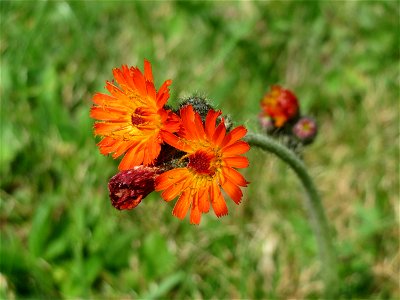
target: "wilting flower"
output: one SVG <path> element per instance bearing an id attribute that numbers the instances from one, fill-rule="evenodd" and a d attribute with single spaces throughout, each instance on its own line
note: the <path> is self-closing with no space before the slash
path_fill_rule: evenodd
<path id="1" fill-rule="evenodd" d="M 116 158 L 126 153 L 119 166 L 119 170 L 126 170 L 138 165 L 147 165 L 152 164 L 159 154 L 163 141 L 162 132 L 176 132 L 179 128 L 179 118 L 171 111 L 163 108 L 169 97 L 169 91 L 168 86 L 173 82 L 169 80 L 165 81 L 157 93 L 155 88 L 150 61 L 144 60 L 144 74 L 136 67 L 128 67 L 124 64 L 121 69 L 115 68 L 112 72 L 119 87 L 107 81 L 106 87 L 110 94 L 96 93 L 93 98 L 94 105 L 91 110 L 91 117 L 101 121 L 94 124 L 94 133 L 104 137 L 98 144 L 101 153 L 105 155 L 112 153 L 112 157 Z"/>
<path id="2" fill-rule="evenodd" d="M 120 210 L 131 209 L 137 206 L 141 201 L 144 198 L 155 189 L 155 179 L 161 172 L 159 168 L 155 167 L 149 167 L 140 165 L 142 166 L 137 166 L 129 170 L 122 171 L 111 178 L 108 185 L 110 198 L 113 206 Z"/>
<path id="3" fill-rule="evenodd" d="M 314 119 L 313 119 L 309 117 L 302 117 L 294 126 L 292 131 L 293 131 L 294 136 L 299 139 L 304 145 L 312 143 L 315 138 L 317 134 L 317 124 Z"/>
<path id="4" fill-rule="evenodd" d="M 180 109 L 182 128 L 179 132 L 179 136 L 169 133 L 163 135 L 165 142 L 186 153 L 182 158 L 185 163 L 184 167 L 175 168 L 160 175 L 156 178 L 156 191 L 163 191 L 162 196 L 165 201 L 170 201 L 179 196 L 172 213 L 178 218 L 183 219 L 191 206 L 190 222 L 199 225 L 202 213 L 207 213 L 211 205 L 215 213 L 218 217 L 226 215 L 228 211 L 221 189 L 237 204 L 241 203 L 242 195 L 241 187 L 245 187 L 248 183 L 245 179 L 235 168 L 245 168 L 249 165 L 247 157 L 240 156 L 249 150 L 249 144 L 240 140 L 248 131 L 242 126 L 237 127 L 227 133 L 223 118 L 216 127 L 216 121 L 222 112 L 212 110 L 208 111 L 204 125 L 198 112 L 194 112 L 192 105 L 188 105 Z"/>
<path id="5" fill-rule="evenodd" d="M 271 91 L 266 94 L 262 100 L 261 105 L 265 115 L 272 118 L 276 127 L 282 127 L 287 121 L 292 119 L 299 115 L 299 107 L 297 99 L 295 95 L 291 91 L 284 89 L 278 85 L 272 86 Z"/>

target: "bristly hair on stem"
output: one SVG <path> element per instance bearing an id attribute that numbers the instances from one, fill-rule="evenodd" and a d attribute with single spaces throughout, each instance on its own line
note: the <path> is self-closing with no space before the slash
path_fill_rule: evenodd
<path id="1" fill-rule="evenodd" d="M 258 147 L 267 152 L 273 153 L 290 166 L 299 178 L 305 189 L 307 195 L 304 199 L 304 206 L 309 216 L 310 225 L 316 237 L 322 271 L 325 287 L 325 297 L 328 299 L 333 299 L 338 296 L 339 283 L 337 257 L 332 239 L 332 234 L 326 218 L 322 202 L 316 187 L 303 162 L 292 151 L 273 139 L 260 134 L 248 133 L 245 139 L 250 145 Z"/>

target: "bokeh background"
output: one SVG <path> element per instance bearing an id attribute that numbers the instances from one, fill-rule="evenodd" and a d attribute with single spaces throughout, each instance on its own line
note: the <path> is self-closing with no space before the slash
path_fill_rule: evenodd
<path id="1" fill-rule="evenodd" d="M 90 298 L 97 299 L 178 298 L 215 299 L 232 298 L 273 299 L 322 297 L 322 284 L 315 240 L 302 205 L 303 189 L 292 171 L 274 156 L 253 148 L 249 155 L 251 166 L 243 172 L 250 183 L 240 207 L 229 201 L 229 216 L 218 219 L 211 213 L 204 215 L 200 226 L 193 226 L 170 215 L 174 204 L 163 202 L 157 193 L 150 194 L 135 210 L 119 212 L 112 207 L 108 198 L 107 181 L 116 173 L 118 162 L 99 154 L 92 132 L 93 121 L 89 117 L 92 94 L 104 90 L 105 81 L 112 79 L 111 69 L 125 64 L 143 66 L 143 58 L 151 60 L 157 87 L 166 79 L 173 79 L 171 102 L 176 106 L 182 98 L 198 93 L 208 97 L 216 107 L 231 115 L 236 124 L 245 124 L 251 131 L 258 131 L 257 117 L 261 98 L 271 85 L 278 83 L 294 91 L 300 100 L 302 112 L 315 117 L 320 125 L 320 134 L 314 144 L 305 150 L 304 159 L 319 188 L 334 235 L 339 262 L 341 298 L 396 299 L 400 298 L 399 285 L 399 9 L 399 1 L 271 2 L 217 2 L 187 1 L 155 2 L 75 1 L 11 2 L 1 1 L 0 19 L 1 83 L 1 123 L 0 298 Z"/>

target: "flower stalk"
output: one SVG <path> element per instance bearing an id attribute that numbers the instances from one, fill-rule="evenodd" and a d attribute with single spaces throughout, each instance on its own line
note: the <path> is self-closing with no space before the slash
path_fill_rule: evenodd
<path id="1" fill-rule="evenodd" d="M 304 201 L 304 205 L 308 213 L 311 227 L 316 237 L 324 282 L 325 286 L 325 295 L 328 299 L 332 299 L 338 294 L 339 284 L 337 265 L 337 261 L 331 233 L 319 195 L 314 183 L 303 162 L 290 150 L 278 142 L 264 135 L 250 133 L 244 138 L 251 146 L 255 146 L 267 151 L 275 154 L 292 168 L 302 183 L 306 191 L 307 195 Z"/>

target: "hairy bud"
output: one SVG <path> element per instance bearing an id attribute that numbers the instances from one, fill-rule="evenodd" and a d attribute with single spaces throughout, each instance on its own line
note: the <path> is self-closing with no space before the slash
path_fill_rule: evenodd
<path id="1" fill-rule="evenodd" d="M 181 101 L 180 105 L 180 109 L 189 105 L 191 105 L 195 111 L 199 114 L 202 120 L 202 122 L 205 122 L 206 117 L 210 109 L 215 109 L 209 102 L 210 100 L 205 98 L 201 96 L 193 95 L 182 101 Z M 219 116 L 216 121 L 219 122 L 223 119 L 224 119 L 224 123 L 227 130 L 228 131 L 230 131 L 233 125 L 233 123 L 230 116 L 226 115 L 222 116 Z M 176 113 L 180 114 L 179 113 L 178 110 Z"/>
<path id="2" fill-rule="evenodd" d="M 208 103 L 206 99 L 198 96 L 192 96 L 182 101 L 180 105 L 180 109 L 186 106 L 191 105 L 196 112 L 198 112 L 201 117 L 203 122 L 204 122 L 207 114 L 209 110 L 213 109 L 213 107 Z"/>

